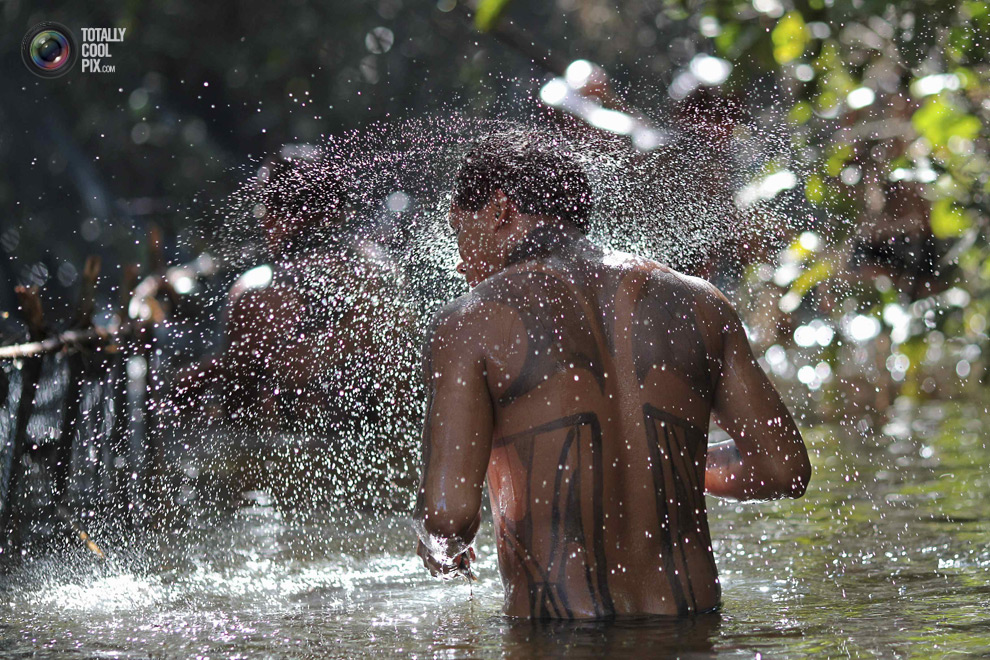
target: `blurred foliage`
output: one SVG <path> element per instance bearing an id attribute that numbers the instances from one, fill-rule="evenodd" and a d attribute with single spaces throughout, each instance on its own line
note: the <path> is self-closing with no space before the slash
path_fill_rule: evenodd
<path id="1" fill-rule="evenodd" d="M 507 7 L 512 0 L 481 0 L 477 5 L 475 9 L 474 23 L 478 30 L 483 32 L 487 32 L 491 30 L 499 20 Z"/>
<path id="2" fill-rule="evenodd" d="M 248 0 L 207 6 L 192 0 L 75 3 L 16 0 L 3 4 L 0 39 L 0 311 L 15 308 L 11 292 L 14 283 L 41 285 L 54 319 L 66 315 L 83 259 L 90 253 L 101 254 L 105 267 L 101 282 L 104 303 L 112 302 L 121 265 L 146 258 L 142 244 L 150 221 L 164 227 L 171 261 L 187 259 L 208 246 L 212 237 L 191 230 L 201 218 L 211 218 L 233 189 L 257 168 L 262 158 L 289 142 L 309 142 L 381 121 L 434 114 L 444 117 L 461 110 L 484 116 L 517 82 L 539 74 L 530 64 L 488 38 L 479 43 L 470 21 L 452 10 L 454 2 L 436 4 L 394 0 L 271 3 Z M 127 28 L 123 43 L 110 45 L 115 72 L 89 75 L 77 67 L 61 79 L 43 80 L 32 75 L 21 62 L 20 41 L 30 27 L 46 19 L 61 22 L 81 38 L 81 27 Z M 550 6 L 531 14 L 545 17 Z"/>
<path id="3" fill-rule="evenodd" d="M 796 258 L 793 245 L 764 266 L 752 264 L 743 289 L 758 310 L 750 320 L 764 331 L 753 333 L 765 349 L 776 343 L 787 350 L 776 371 L 793 375 L 814 390 L 842 383 L 844 394 L 863 387 L 865 407 L 882 408 L 896 393 L 952 395 L 961 389 L 980 389 L 987 379 L 988 223 L 990 108 L 990 10 L 985 2 L 924 0 L 895 3 L 866 0 L 705 0 L 675 2 L 678 9 L 695 17 L 710 52 L 735 64 L 721 93 L 751 96 L 753 89 L 770 88 L 777 116 L 790 124 L 794 161 L 786 165 L 800 174 L 809 219 L 802 238 L 814 248 Z M 834 347 L 807 338 L 824 324 L 837 331 Z M 866 361 L 880 364 L 871 376 Z M 848 395 L 835 405 L 847 406 Z"/>

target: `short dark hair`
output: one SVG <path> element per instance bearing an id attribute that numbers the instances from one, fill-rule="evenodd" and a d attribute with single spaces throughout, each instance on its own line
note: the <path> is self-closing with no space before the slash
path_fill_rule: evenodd
<path id="1" fill-rule="evenodd" d="M 265 206 L 265 213 L 311 221 L 331 218 L 347 210 L 350 204 L 347 192 L 335 172 L 327 166 L 318 150 L 308 145 L 286 145 L 279 153 L 268 158 L 258 173 L 259 201 Z"/>
<path id="2" fill-rule="evenodd" d="M 549 216 L 570 222 L 587 234 L 593 202 L 590 183 L 575 154 L 568 147 L 562 138 L 533 131 L 513 130 L 493 133 L 478 140 L 464 157 L 455 179 L 454 202 L 457 207 L 474 212 L 484 207 L 496 190 L 501 189 L 524 213 Z"/>

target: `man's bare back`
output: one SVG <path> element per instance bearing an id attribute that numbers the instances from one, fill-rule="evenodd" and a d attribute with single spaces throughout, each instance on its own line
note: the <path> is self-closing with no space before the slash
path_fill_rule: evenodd
<path id="1" fill-rule="evenodd" d="M 785 406 L 755 362 L 736 312 L 713 286 L 644 259 L 602 251 L 576 231 L 557 224 L 536 224 L 491 274 L 441 312 L 430 337 L 426 370 L 430 398 L 424 434 L 424 471 L 417 509 L 424 561 L 436 574 L 464 570 L 472 557 L 467 549 L 479 526 L 482 487 L 487 475 L 507 615 L 528 617 L 593 618 L 640 614 L 683 615 L 716 609 L 720 591 L 706 516 L 705 492 L 744 500 L 801 495 L 807 485 L 809 468 L 803 442 Z M 707 451 L 708 424 L 712 414 L 736 442 Z"/>

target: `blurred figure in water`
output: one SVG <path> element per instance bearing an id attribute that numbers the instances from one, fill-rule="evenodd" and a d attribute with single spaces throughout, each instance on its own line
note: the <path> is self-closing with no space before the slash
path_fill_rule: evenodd
<path id="1" fill-rule="evenodd" d="M 262 166 L 258 174 L 258 202 L 253 210 L 264 231 L 272 261 L 249 270 L 236 280 L 228 294 L 223 350 L 180 372 L 169 392 L 169 402 L 180 410 L 194 410 L 205 391 L 217 386 L 224 421 L 232 426 L 256 431 L 325 433 L 338 425 L 371 420 L 384 408 L 395 406 L 397 378 L 384 379 L 380 367 L 398 343 L 398 335 L 411 318 L 402 301 L 405 288 L 401 272 L 383 247 L 363 237 L 353 214 L 344 183 L 319 158 L 316 148 L 305 145 L 289 145 Z"/>
<path id="2" fill-rule="evenodd" d="M 598 205 L 599 214 L 607 215 L 612 226 L 622 226 L 625 231 L 648 227 L 642 246 L 656 245 L 670 265 L 733 289 L 742 270 L 764 241 L 752 225 L 744 221 L 733 200 L 733 190 L 739 175 L 738 148 L 733 133 L 744 121 L 745 112 L 739 100 L 714 93 L 702 85 L 673 105 L 667 124 L 663 127 L 617 95 L 605 70 L 589 61 L 573 61 L 563 76 L 547 83 L 539 95 L 562 131 L 590 145 L 599 153 L 607 152 L 627 169 L 622 178 L 637 182 L 611 199 L 605 195 Z M 658 246 L 654 243 L 657 237 L 664 237 Z"/>

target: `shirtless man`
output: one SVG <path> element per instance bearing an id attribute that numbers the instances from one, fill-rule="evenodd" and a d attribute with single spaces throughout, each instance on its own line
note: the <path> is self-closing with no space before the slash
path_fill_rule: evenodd
<path id="1" fill-rule="evenodd" d="M 682 275 L 645 258 L 603 251 L 584 236 L 592 198 L 587 178 L 572 155 L 550 137 L 512 132 L 489 136 L 469 151 L 457 175 L 449 221 L 457 232 L 462 272 L 473 290 L 440 310 L 427 341 L 428 404 L 423 439 L 422 477 L 415 514 L 420 540 L 418 553 L 431 573 L 449 578 L 470 571 L 486 473 L 507 616 L 549 618 L 596 618 L 631 615 L 686 615 L 717 609 L 721 595 L 706 516 L 705 493 L 741 501 L 802 496 L 810 479 L 810 464 L 802 438 L 780 397 L 754 359 L 741 322 L 726 298 L 707 281 Z M 711 416 L 734 440 L 709 448 L 706 441 Z"/>
<path id="2" fill-rule="evenodd" d="M 274 260 L 241 274 L 229 291 L 223 350 L 180 372 L 170 390 L 171 403 L 181 409 L 197 398 L 208 387 L 218 386 L 227 422 L 254 430 L 322 432 L 345 416 L 367 415 L 373 401 L 390 399 L 393 404 L 400 391 L 387 391 L 377 367 L 369 367 L 367 355 L 386 355 L 397 342 L 398 329 L 413 321 L 403 302 L 403 275 L 382 246 L 361 236 L 348 217 L 347 196 L 335 177 L 305 145 L 289 145 L 262 166 L 258 176 L 260 221 Z"/>

